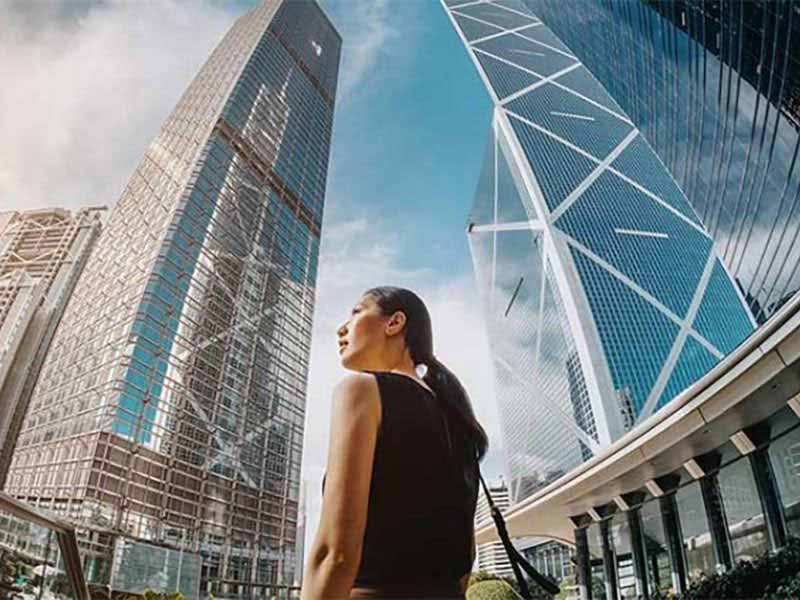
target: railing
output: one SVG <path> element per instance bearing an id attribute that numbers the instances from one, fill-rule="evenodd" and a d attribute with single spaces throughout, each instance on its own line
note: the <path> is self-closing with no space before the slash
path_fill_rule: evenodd
<path id="1" fill-rule="evenodd" d="M 49 540 L 54 533 L 57 539 L 64 570 L 72 591 L 72 596 L 78 600 L 89 600 L 90 596 L 84 576 L 75 530 L 72 525 L 50 516 L 0 492 L 0 516 L 9 515 L 25 524 L 28 524 L 48 532 L 48 542 L 44 549 L 46 555 L 42 564 L 46 564 L 49 551 Z M 43 566 L 42 578 L 44 581 L 44 572 L 48 566 Z"/>

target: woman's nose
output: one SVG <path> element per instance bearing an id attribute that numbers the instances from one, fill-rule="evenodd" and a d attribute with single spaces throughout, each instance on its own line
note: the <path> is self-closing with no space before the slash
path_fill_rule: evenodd
<path id="1" fill-rule="evenodd" d="M 346 322 L 342 324 L 341 324 L 337 330 L 336 331 L 337 336 L 341 337 L 347 334 L 347 324 Z"/>

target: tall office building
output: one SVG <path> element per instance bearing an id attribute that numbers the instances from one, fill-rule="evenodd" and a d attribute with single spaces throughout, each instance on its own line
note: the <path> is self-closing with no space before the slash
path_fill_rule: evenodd
<path id="1" fill-rule="evenodd" d="M 73 213 L 58 208 L 0 213 L 0 489 L 4 484 L 19 430 L 44 357 L 67 302 L 100 230 L 106 208 L 86 208 Z"/>
<path id="2" fill-rule="evenodd" d="M 715 242 L 719 254 L 744 293 L 758 322 L 764 322 L 800 288 L 800 60 L 800 4 L 791 0 L 710 2 L 697 0 L 606 2 L 575 0 L 522 0 L 578 57 L 631 118 L 671 172 Z"/>
<path id="3" fill-rule="evenodd" d="M 114 208 L 56 333 L 22 428 L 6 491 L 77 521 L 83 527 L 88 577 L 122 589 L 156 579 L 193 597 L 214 593 L 228 597 L 266 592 L 265 586 L 293 582 L 306 385 L 317 263 L 341 37 L 313 0 L 270 0 L 238 19 L 210 56 L 156 136 Z M 148 561 L 154 546 L 174 551 L 155 567 Z M 165 571 L 159 580 L 149 572 L 156 567 Z"/>
<path id="4" fill-rule="evenodd" d="M 655 151 L 683 191 L 760 326 L 693 385 L 611 447 L 601 449 L 589 465 L 564 471 L 556 482 L 509 509 L 505 515 L 510 534 L 552 540 L 526 551 L 540 568 L 564 561 L 553 540 L 574 542 L 574 589 L 583 599 L 684 594 L 690 584 L 733 568 L 738 563 L 785 547 L 790 536 L 800 533 L 800 384 L 797 375 L 800 364 L 800 296 L 796 292 L 800 278 L 800 128 L 798 124 L 800 5 L 786 0 L 721 2 L 696 0 L 607 2 L 599 0 L 508 0 L 465 2 L 448 1 L 474 46 L 480 46 L 493 84 L 502 75 L 511 95 L 526 84 L 518 82 L 521 60 L 543 59 L 546 51 L 518 43 L 503 57 L 487 48 L 492 40 L 506 37 L 497 19 L 509 16 L 498 7 L 534 21 L 536 14 L 555 35 L 544 38 L 530 24 L 515 31 L 518 36 L 556 48 L 582 62 L 616 102 L 604 106 L 629 119 Z M 567 354 L 569 385 L 563 386 L 564 409 L 583 430 L 587 415 L 575 409 L 574 355 Z M 704 328 L 701 307 L 691 327 L 722 351 L 713 339 L 735 334 L 735 318 Z M 607 94 L 593 95 L 597 88 L 581 88 L 569 70 L 550 81 L 603 104 Z M 642 316 L 633 312 L 627 322 L 633 336 L 658 341 L 658 327 L 638 328 Z M 622 387 L 621 406 L 636 418 L 638 407 L 636 386 Z M 596 115 L 577 111 L 574 103 L 565 102 L 556 107 L 542 107 L 554 118 L 554 112 L 598 120 Z M 479 543 L 497 539 L 492 527 L 484 526 L 475 533 Z M 656 178 L 638 184 L 665 199 Z M 627 149 L 610 166 L 634 181 L 637 177 L 619 164 Z M 666 276 L 677 272 L 666 259 L 658 264 Z M 608 207 L 624 206 L 617 194 L 608 196 Z M 559 134 L 539 120 L 521 115 L 541 128 Z M 517 305 L 509 301 L 504 307 L 510 320 Z M 523 297 L 529 279 L 526 275 L 517 297 Z M 519 340 L 536 339 L 519 328 Z M 649 153 L 643 148 L 635 158 L 641 163 Z M 530 461 L 535 464 L 536 445 L 530 444 Z M 499 217 L 503 216 L 503 195 L 498 195 Z M 566 177 L 578 170 L 574 163 L 561 176 Z M 565 134 L 558 136 L 585 150 Z M 575 202 L 579 206 L 594 183 Z M 498 271 L 505 266 L 501 256 L 496 261 Z M 532 425 L 530 438 L 541 434 Z"/>
<path id="5" fill-rule="evenodd" d="M 512 503 L 519 501 L 599 452 L 666 404 L 709 369 L 753 331 L 755 323 L 742 296 L 716 252 L 713 241 L 677 183 L 629 117 L 564 43 L 519 1 L 472 2 L 445 0 L 444 4 L 494 102 L 494 118 L 468 230 L 479 290 L 483 297 L 496 376 L 501 422 L 507 453 Z"/>

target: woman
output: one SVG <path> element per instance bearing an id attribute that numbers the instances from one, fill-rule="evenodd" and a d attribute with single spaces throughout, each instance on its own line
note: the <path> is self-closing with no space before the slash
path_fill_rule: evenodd
<path id="1" fill-rule="evenodd" d="M 430 316 L 422 300 L 408 289 L 381 287 L 368 290 L 354 307 L 349 318 L 337 331 L 341 364 L 352 373 L 336 386 L 333 395 L 331 433 L 320 523 L 304 574 L 302 600 L 327 600 L 335 598 L 463 598 L 474 557 L 474 517 L 478 488 L 478 463 L 487 450 L 487 435 L 474 416 L 467 394 L 455 376 L 434 357 Z M 416 370 L 427 370 L 421 378 Z"/>

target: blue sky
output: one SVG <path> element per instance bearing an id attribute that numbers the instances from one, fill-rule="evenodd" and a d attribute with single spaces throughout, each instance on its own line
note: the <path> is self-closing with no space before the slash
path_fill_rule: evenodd
<path id="1" fill-rule="evenodd" d="M 425 266 L 461 273 L 472 269 L 464 228 L 477 181 L 491 115 L 491 102 L 459 39 L 439 3 L 432 0 L 394 1 L 386 12 L 386 39 L 374 49 L 374 66 L 353 90 L 346 73 L 351 61 L 358 60 L 359 45 L 348 38 L 349 29 L 361 19 L 351 11 L 353 0 L 330 0 L 322 3 L 327 13 L 344 34 L 343 84 L 338 102 L 328 190 L 333 201 L 326 206 L 328 223 L 360 217 L 381 221 L 390 217 L 394 229 L 404 232 L 400 248 L 401 266 Z"/>
<path id="2" fill-rule="evenodd" d="M 309 387 L 303 476 L 308 482 L 308 545 L 315 530 L 320 506 L 319 485 L 326 457 L 330 383 L 343 375 L 334 352 L 334 331 L 349 306 L 365 288 L 385 283 L 408 286 L 422 295 L 432 312 L 436 352 L 461 378 L 471 395 L 476 412 L 490 434 L 491 450 L 483 464 L 484 475 L 492 479 L 501 474 L 503 459 L 488 347 L 475 288 L 465 227 L 475 192 L 491 120 L 491 100 L 441 5 L 433 0 L 372 1 L 324 0 L 322 5 L 344 39 L 325 212 Z"/>
<path id="3" fill-rule="evenodd" d="M 307 399 L 303 478 L 308 481 L 308 543 L 316 528 L 320 505 L 320 487 L 328 440 L 330 390 L 345 373 L 338 364 L 334 331 L 363 290 L 382 283 L 412 287 L 426 300 L 433 317 L 436 355 L 459 375 L 471 395 L 476 413 L 490 435 L 490 449 L 482 470 L 491 479 L 501 474 L 503 458 L 488 347 L 475 288 L 465 229 L 488 134 L 491 106 L 489 97 L 438 0 L 320 0 L 344 40 L 324 221 Z M 0 73 L 15 85 L 0 87 L 0 126 L 6 143 L 0 146 L 0 210 L 115 204 L 151 140 L 217 42 L 251 2 L 161 0 L 153 3 L 77 0 L 73 2 L 10 2 L 0 22 Z"/>

